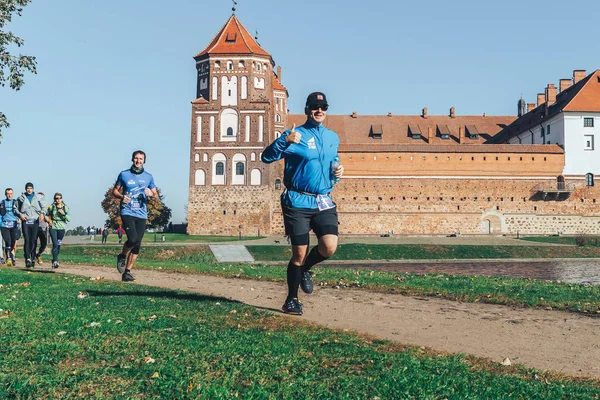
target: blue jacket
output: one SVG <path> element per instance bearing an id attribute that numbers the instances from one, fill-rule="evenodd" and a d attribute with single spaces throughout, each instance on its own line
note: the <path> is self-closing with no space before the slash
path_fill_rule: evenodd
<path id="1" fill-rule="evenodd" d="M 17 225 L 18 217 L 14 214 L 13 209 L 15 200 L 13 199 L 9 200 L 5 199 L 0 201 L 0 214 L 1 218 L 0 219 L 2 222 L 1 226 L 9 228 L 16 227 Z"/>
<path id="2" fill-rule="evenodd" d="M 330 174 L 332 161 L 337 154 L 340 141 L 337 134 L 321 125 L 316 125 L 309 121 L 303 125 L 295 128 L 295 131 L 301 134 L 301 142 L 289 144 L 285 140 L 291 131 L 286 131 L 265 149 L 261 156 L 262 162 L 271 163 L 281 159 L 285 159 L 284 176 L 284 184 L 286 189 L 281 196 L 282 204 L 288 207 L 313 209 L 318 208 L 316 204 L 316 194 L 326 195 L 334 189 Z"/>

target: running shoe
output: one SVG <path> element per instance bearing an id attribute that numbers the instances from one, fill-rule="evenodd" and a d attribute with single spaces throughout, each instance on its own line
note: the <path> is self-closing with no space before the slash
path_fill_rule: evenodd
<path id="1" fill-rule="evenodd" d="M 134 277 L 131 273 L 130 270 L 125 270 L 123 274 L 122 275 L 122 281 L 125 282 L 135 282 L 135 278 Z"/>
<path id="2" fill-rule="evenodd" d="M 42 265 L 43 264 L 42 261 L 41 255 L 37 255 L 36 258 L 38 265 Z"/>
<path id="3" fill-rule="evenodd" d="M 117 262 L 116 266 L 119 273 L 124 274 L 126 265 L 126 256 L 123 254 L 121 253 L 117 255 Z"/>
<path id="4" fill-rule="evenodd" d="M 294 315 L 302 315 L 303 313 L 302 305 L 300 303 L 297 298 L 295 298 L 285 302 L 282 308 L 283 312 L 287 314 Z"/>
<path id="5" fill-rule="evenodd" d="M 11 256 L 12 265 L 15 266 L 16 266 L 16 258 L 15 260 L 14 256 Z"/>
<path id="6" fill-rule="evenodd" d="M 26 263 L 25 263 L 26 268 L 32 268 L 34 266 L 31 260 L 32 259 L 26 259 Z"/>
<path id="7" fill-rule="evenodd" d="M 12 266 L 13 264 L 12 259 L 8 258 L 6 262 L 7 267 L 8 266 Z"/>
<path id="8" fill-rule="evenodd" d="M 0 257 L 0 264 L 3 265 L 5 264 L 5 259 L 2 257 Z"/>
<path id="9" fill-rule="evenodd" d="M 59 263 L 57 261 L 53 261 L 52 264 L 52 268 L 55 269 L 59 268 Z"/>
<path id="10" fill-rule="evenodd" d="M 312 271 L 303 271 L 300 286 L 303 292 L 309 294 L 313 293 Z"/>

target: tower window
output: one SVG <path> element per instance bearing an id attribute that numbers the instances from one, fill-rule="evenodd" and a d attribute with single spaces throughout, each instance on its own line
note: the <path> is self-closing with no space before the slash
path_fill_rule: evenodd
<path id="1" fill-rule="evenodd" d="M 594 127 L 594 120 L 595 119 L 586 117 L 585 119 L 584 117 L 584 127 Z"/>
<path id="2" fill-rule="evenodd" d="M 277 122 L 281 122 L 281 118 L 279 114 L 276 114 L 275 121 Z"/>
<path id="3" fill-rule="evenodd" d="M 244 68 L 245 66 L 245 62 L 242 60 L 241 59 L 238 63 L 238 67 L 240 68 Z"/>
<path id="4" fill-rule="evenodd" d="M 224 166 L 223 162 L 217 162 L 216 165 L 216 169 L 215 174 L 218 175 L 224 175 Z"/>
<path id="5" fill-rule="evenodd" d="M 227 70 L 231 70 L 229 71 L 233 70 L 233 63 L 232 61 L 228 61 L 227 64 Z"/>
<path id="6" fill-rule="evenodd" d="M 281 181 L 280 179 L 276 179 L 275 182 L 275 188 L 276 190 L 280 190 L 281 188 Z"/>
<path id="7" fill-rule="evenodd" d="M 594 186 L 594 177 L 592 173 L 587 173 L 586 176 L 586 186 L 591 187 L 589 186 Z"/>
<path id="8" fill-rule="evenodd" d="M 257 70 L 260 71 L 262 70 L 262 64 L 258 63 L 257 64 Z"/>
<path id="9" fill-rule="evenodd" d="M 220 61 L 215 61 L 214 66 L 216 68 L 220 68 Z"/>
<path id="10" fill-rule="evenodd" d="M 244 175 L 244 163 L 240 162 L 237 162 L 236 165 L 236 175 Z"/>
<path id="11" fill-rule="evenodd" d="M 227 136 L 233 136 L 233 129 L 232 127 L 228 127 L 227 130 Z"/>

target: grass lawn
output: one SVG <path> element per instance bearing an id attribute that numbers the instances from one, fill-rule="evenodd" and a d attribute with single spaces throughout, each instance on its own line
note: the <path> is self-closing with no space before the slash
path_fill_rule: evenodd
<path id="1" fill-rule="evenodd" d="M 393 260 L 444 259 L 452 260 L 459 259 L 496 259 L 519 258 L 600 258 L 600 247 L 558 246 L 537 246 L 475 245 L 440 245 L 418 244 L 353 244 L 341 244 L 331 260 Z M 247 245 L 246 247 L 256 260 L 263 261 L 288 261 L 291 256 L 291 246 L 259 245 Z"/>
<path id="2" fill-rule="evenodd" d="M 172 233 L 155 233 L 157 234 L 146 232 L 142 241 L 145 243 L 154 242 L 162 242 L 162 236 L 165 235 L 165 243 L 184 243 L 188 242 L 192 243 L 213 242 L 228 242 L 240 240 L 239 236 L 227 236 L 205 235 L 192 235 Z M 118 235 L 111 233 L 107 238 L 107 242 L 117 244 L 118 242 Z M 252 240 L 260 239 L 263 237 L 253 236 L 248 237 L 246 236 L 242 236 L 241 240 Z M 83 245 L 86 241 L 90 242 L 90 236 L 80 236 Z M 101 243 L 101 235 L 95 235 L 94 243 Z M 123 243 L 126 239 L 125 235 L 123 237 Z"/>
<path id="3" fill-rule="evenodd" d="M 596 381 L 577 380 L 513 366 L 509 367 L 462 355 L 446 355 L 314 326 L 297 318 L 275 315 L 224 299 L 140 285 L 100 281 L 65 275 L 24 272 L 7 268 L 0 269 L 0 398 L 29 399 L 52 398 L 212 399 L 229 398 L 276 399 L 322 398 L 401 399 L 497 399 L 501 398 L 546 399 L 600 398 L 600 384 Z"/>
<path id="4" fill-rule="evenodd" d="M 316 267 L 314 279 L 315 283 L 323 286 L 354 287 L 376 291 L 400 293 L 408 295 L 433 296 L 468 302 L 481 302 L 519 306 L 540 307 L 595 314 L 600 310 L 600 286 L 574 284 L 515 278 L 432 274 L 423 275 L 363 269 L 337 268 L 320 268 Z M 171 270 L 190 273 L 201 273 L 221 276 L 285 282 L 286 268 L 280 265 L 248 264 L 217 264 L 207 245 L 197 246 L 149 246 L 142 249 L 136 268 Z M 61 261 L 83 264 L 102 265 L 114 265 L 118 247 L 102 246 L 66 246 L 61 251 Z M 282 250 L 288 247 L 278 246 Z"/>

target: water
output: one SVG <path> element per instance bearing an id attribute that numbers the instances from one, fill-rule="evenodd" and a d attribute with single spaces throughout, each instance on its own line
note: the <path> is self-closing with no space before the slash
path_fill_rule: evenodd
<path id="1" fill-rule="evenodd" d="M 422 274 L 439 273 L 455 275 L 470 275 L 511 277 L 558 281 L 570 283 L 589 284 L 600 285 L 600 260 L 574 260 L 570 261 L 558 260 L 560 261 L 506 262 L 501 261 L 463 262 L 424 262 L 388 263 L 355 264 L 347 263 L 342 264 L 328 263 L 322 266 L 363 269 L 374 269 L 385 271 L 404 272 Z"/>

